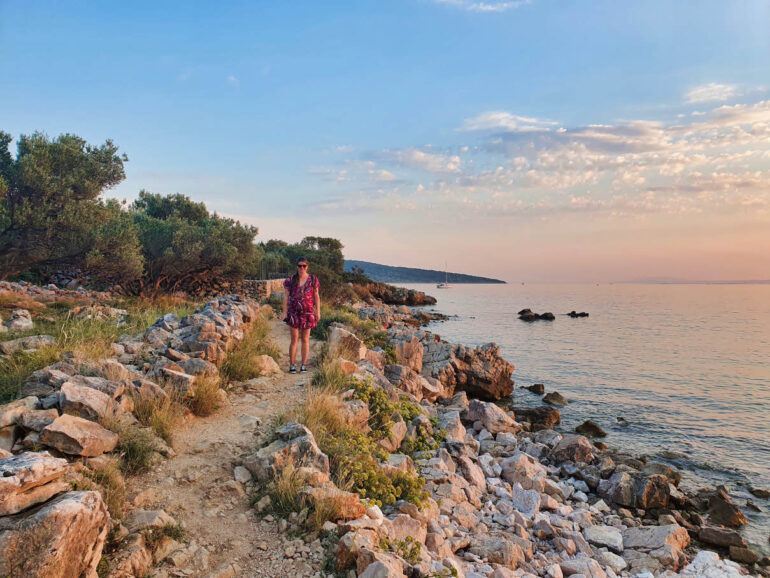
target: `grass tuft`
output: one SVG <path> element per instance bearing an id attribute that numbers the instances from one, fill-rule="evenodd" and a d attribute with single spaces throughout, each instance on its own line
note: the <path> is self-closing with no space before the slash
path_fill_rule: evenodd
<path id="1" fill-rule="evenodd" d="M 220 380 L 216 377 L 197 377 L 193 386 L 193 396 L 185 399 L 185 403 L 196 416 L 204 417 L 212 414 L 219 408 L 220 402 Z"/>
<path id="2" fill-rule="evenodd" d="M 220 369 L 220 373 L 227 382 L 238 381 L 247 381 L 260 375 L 253 363 L 253 357 L 260 355 L 268 355 L 279 362 L 281 354 L 277 346 L 270 338 L 270 326 L 267 320 L 260 316 L 253 324 L 237 349 L 229 354 Z"/>
<path id="3" fill-rule="evenodd" d="M 179 397 L 173 390 L 168 389 L 169 397 L 163 397 L 150 394 L 136 393 L 132 395 L 134 406 L 134 414 L 142 424 L 148 426 L 169 445 L 173 443 L 173 433 L 184 414 L 185 409 Z"/>
<path id="4" fill-rule="evenodd" d="M 116 520 L 122 519 L 125 505 L 126 491 L 126 487 L 125 480 L 120 470 L 119 464 L 115 459 L 106 464 L 83 470 L 83 475 L 95 484 L 95 489 L 100 492 L 105 503 L 112 518 Z"/>
<path id="5" fill-rule="evenodd" d="M 33 372 L 54 363 L 59 360 L 60 350 L 56 347 L 45 347 L 32 352 L 17 351 L 3 359 L 0 359 L 0 404 L 9 402 L 16 398 L 22 386 Z"/>
<path id="6" fill-rule="evenodd" d="M 304 506 L 301 494 L 306 482 L 305 477 L 291 466 L 286 466 L 274 480 L 267 485 L 266 492 L 270 497 L 271 508 L 273 512 L 283 517 L 292 512 L 298 511 Z"/>

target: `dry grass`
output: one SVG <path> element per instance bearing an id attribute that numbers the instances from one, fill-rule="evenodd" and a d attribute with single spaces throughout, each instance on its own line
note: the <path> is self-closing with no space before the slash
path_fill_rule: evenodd
<path id="1" fill-rule="evenodd" d="M 303 424 L 311 430 L 317 439 L 321 439 L 326 436 L 337 436 L 349 428 L 341 411 L 343 403 L 337 394 L 332 391 L 317 389 L 313 389 L 308 392 L 306 401 L 278 419 L 281 424 L 293 421 Z"/>
<path id="2" fill-rule="evenodd" d="M 343 373 L 339 364 L 335 359 L 331 358 L 325 354 L 322 361 L 312 378 L 311 384 L 314 388 L 322 391 L 337 392 L 343 392 L 351 388 L 351 379 Z"/>
<path id="3" fill-rule="evenodd" d="M 122 519 L 123 513 L 125 507 L 126 491 L 126 485 L 117 460 L 112 460 L 106 464 L 83 470 L 83 474 L 86 478 L 94 483 L 96 490 L 100 492 L 105 503 L 112 518 L 116 520 Z"/>
<path id="4" fill-rule="evenodd" d="M 32 372 L 58 361 L 63 351 L 71 351 L 80 359 L 95 360 L 113 356 L 111 347 L 123 333 L 139 333 L 154 323 L 159 316 L 172 312 L 181 317 L 194 310 L 195 304 L 176 297 L 161 297 L 155 300 L 139 299 L 124 299 L 103 303 L 112 307 L 125 309 L 127 313 L 125 324 L 119 327 L 116 320 L 83 319 L 74 317 L 70 311 L 73 306 L 87 303 L 73 300 L 50 302 L 38 302 L 26 296 L 13 293 L 0 293 L 0 309 L 6 322 L 11 309 L 18 306 L 32 311 L 35 326 L 32 330 L 8 332 L 0 336 L 3 341 L 32 335 L 49 334 L 56 338 L 58 345 L 29 353 L 17 353 L 0 362 L 0 404 L 16 398 L 20 388 Z"/>
<path id="5" fill-rule="evenodd" d="M 212 414 L 220 407 L 220 382 L 218 378 L 214 377 L 197 377 L 193 386 L 193 395 L 185 399 L 185 403 L 196 416 L 204 417 Z"/>
<path id="6" fill-rule="evenodd" d="M 341 501 L 342 497 L 327 497 L 314 502 L 312 510 L 309 515 L 306 522 L 307 528 L 312 532 L 320 532 L 325 522 L 330 521 L 335 522 L 339 519 L 342 508 Z"/>
<path id="7" fill-rule="evenodd" d="M 146 428 L 137 427 L 119 416 L 111 415 L 101 416 L 99 421 L 102 426 L 118 435 L 118 443 L 115 449 L 121 457 L 121 470 L 130 475 L 146 472 L 151 468 L 153 456 L 156 451 L 156 441 L 152 432 Z"/>
<path id="8" fill-rule="evenodd" d="M 17 351 L 0 361 L 0 404 L 8 402 L 16 398 L 21 387 L 33 372 L 57 361 L 60 355 L 60 350 L 56 347 L 45 347 L 32 352 Z"/>
<path id="9" fill-rule="evenodd" d="M 220 373 L 227 382 L 236 381 L 246 381 L 260 375 L 252 360 L 256 355 L 269 355 L 278 362 L 281 355 L 280 350 L 270 338 L 270 325 L 264 318 L 258 317 L 244 337 L 238 349 L 230 353 L 220 368 Z"/>
<path id="10" fill-rule="evenodd" d="M 148 426 L 170 446 L 173 441 L 173 433 L 185 413 L 185 408 L 179 395 L 175 393 L 173 389 L 168 389 L 169 397 L 163 397 L 150 394 L 135 393 L 131 396 L 134 404 L 134 414 L 142 424 Z"/>
<path id="11" fill-rule="evenodd" d="M 303 501 L 301 496 L 301 492 L 305 485 L 306 481 L 302 475 L 290 465 L 283 469 L 279 475 L 267 486 L 267 493 L 270 497 L 272 510 L 280 516 L 286 516 L 292 512 L 299 511 L 303 505 Z"/>

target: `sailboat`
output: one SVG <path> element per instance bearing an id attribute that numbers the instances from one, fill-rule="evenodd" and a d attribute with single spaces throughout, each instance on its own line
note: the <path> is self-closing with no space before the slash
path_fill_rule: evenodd
<path id="1" fill-rule="evenodd" d="M 445 262 L 445 282 L 437 284 L 437 288 L 448 289 L 446 288 L 451 288 L 451 286 L 448 282 L 448 277 L 447 266 Z"/>

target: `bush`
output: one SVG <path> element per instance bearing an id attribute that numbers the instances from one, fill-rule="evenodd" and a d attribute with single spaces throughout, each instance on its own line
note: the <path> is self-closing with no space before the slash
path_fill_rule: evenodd
<path id="1" fill-rule="evenodd" d="M 260 376 L 253 362 L 254 357 L 260 355 L 268 355 L 277 361 L 280 361 L 281 354 L 277 346 L 270 338 L 270 326 L 266 319 L 258 317 L 236 350 L 229 354 L 220 368 L 220 373 L 224 378 L 226 382 L 239 381 L 245 381 Z"/>
<path id="2" fill-rule="evenodd" d="M 151 433 L 145 429 L 128 425 L 123 427 L 118 431 L 119 439 L 116 449 L 120 452 L 123 462 L 122 467 L 125 472 L 132 475 L 145 472 L 150 469 L 152 462 L 152 458 L 155 451 L 155 442 Z"/>
<path id="3" fill-rule="evenodd" d="M 291 466 L 286 466 L 276 478 L 267 485 L 266 489 L 266 493 L 270 498 L 271 510 L 283 518 L 292 512 L 299 511 L 303 506 L 301 496 L 301 492 L 305 484 L 305 478 Z"/>
<path id="4" fill-rule="evenodd" d="M 122 519 L 126 496 L 126 488 L 125 481 L 121 472 L 117 461 L 111 461 L 104 465 L 83 469 L 83 475 L 95 484 L 96 488 L 101 494 L 110 514 L 113 519 L 118 520 Z"/>
<path id="5" fill-rule="evenodd" d="M 220 402 L 220 383 L 218 378 L 212 377 L 197 377 L 193 386 L 193 395 L 185 399 L 185 402 L 194 415 L 202 417 L 208 416 L 212 414 L 219 408 Z"/>
<path id="6" fill-rule="evenodd" d="M 178 396 L 174 394 L 174 390 L 169 388 L 170 397 L 164 397 L 147 394 L 136 393 L 132 395 L 134 406 L 134 414 L 142 425 L 148 426 L 169 445 L 173 442 L 173 432 L 183 415 L 185 410 Z"/>
<path id="7" fill-rule="evenodd" d="M 167 537 L 178 541 L 183 539 L 186 533 L 185 529 L 181 524 L 175 523 L 170 523 L 163 526 L 157 527 L 150 527 L 146 528 L 141 531 L 145 541 L 145 544 L 150 551 L 155 552 L 163 538 Z"/>

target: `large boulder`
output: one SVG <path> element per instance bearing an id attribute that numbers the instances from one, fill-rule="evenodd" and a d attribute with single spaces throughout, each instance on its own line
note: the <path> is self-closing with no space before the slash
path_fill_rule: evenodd
<path id="1" fill-rule="evenodd" d="M 118 407 L 115 403 L 112 397 L 95 389 L 70 382 L 68 382 L 61 386 L 59 399 L 62 413 L 76 416 L 93 421 L 98 421 L 102 418 L 113 415 Z"/>
<path id="2" fill-rule="evenodd" d="M 89 457 L 95 457 L 114 449 L 118 441 L 118 435 L 106 429 L 97 423 L 75 416 L 63 414 L 42 430 L 39 440 L 41 444 L 55 449 L 65 454 Z"/>
<path id="3" fill-rule="evenodd" d="M 46 452 L 35 453 L 27 452 L 14 456 L 0 459 L 0 516 L 4 516 L 14 514 L 49 499 L 53 496 L 68 489 L 70 484 L 60 479 L 67 471 L 69 466 L 66 460 L 52 457 Z"/>
<path id="4" fill-rule="evenodd" d="M 424 346 L 412 330 L 405 332 L 390 333 L 390 342 L 393 347 L 398 363 L 408 367 L 419 374 L 422 370 L 423 364 Z"/>
<path id="5" fill-rule="evenodd" d="M 23 414 L 36 408 L 39 400 L 34 396 L 29 396 L 13 401 L 4 405 L 0 405 L 0 428 L 4 428 L 10 426 L 18 424 L 20 419 Z"/>
<path id="6" fill-rule="evenodd" d="M 514 407 L 514 413 L 517 421 L 529 422 L 533 426 L 532 430 L 551 429 L 561 421 L 559 410 L 550 406 L 544 405 L 535 407 Z"/>
<path id="7" fill-rule="evenodd" d="M 613 503 L 627 507 L 646 508 L 662 508 L 668 505 L 670 494 L 670 487 L 667 479 L 661 475 L 647 475 L 637 472 L 615 471 L 609 479 L 603 479 L 599 481 L 597 491 L 600 496 Z"/>
<path id="8" fill-rule="evenodd" d="M 423 341 L 424 349 L 422 375 L 438 378 L 447 388 L 447 395 L 453 394 L 455 390 L 466 391 L 469 396 L 487 400 L 498 400 L 506 398 L 512 394 L 514 386 L 511 376 L 514 366 L 501 357 L 499 347 L 493 342 L 474 348 L 463 345 L 449 343 L 439 340 L 429 333 Z"/>
<path id="9" fill-rule="evenodd" d="M 189 359 L 183 360 L 177 362 L 184 372 L 191 375 L 206 377 L 214 377 L 218 375 L 218 368 L 212 363 L 203 359 L 193 358 Z"/>
<path id="10" fill-rule="evenodd" d="M 591 443 L 587 438 L 581 435 L 567 434 L 556 444 L 551 453 L 552 457 L 558 462 L 568 461 L 584 463 L 590 462 L 593 458 L 593 452 Z"/>
<path id="11" fill-rule="evenodd" d="M 495 404 L 474 399 L 470 401 L 468 409 L 464 413 L 464 419 L 470 423 L 480 422 L 482 426 L 492 434 L 496 434 L 502 432 L 516 433 L 521 430 L 521 426 L 503 410 Z"/>
<path id="12" fill-rule="evenodd" d="M 244 466 L 253 474 L 257 481 L 263 482 L 274 479 L 287 467 L 292 467 L 296 469 L 303 467 L 313 468 L 327 474 L 329 473 L 329 459 L 318 447 L 311 431 L 303 425 L 293 422 L 284 425 L 276 431 L 277 439 L 267 446 L 263 447 L 244 461 Z"/>
<path id="13" fill-rule="evenodd" d="M 489 536 L 478 540 L 474 540 L 468 551 L 486 560 L 490 563 L 499 564 L 509 569 L 514 570 L 525 562 L 525 556 L 520 546 L 504 536 Z"/>
<path id="14" fill-rule="evenodd" d="M 502 461 L 502 477 L 512 484 L 518 483 L 526 490 L 535 490 L 539 492 L 544 492 L 547 476 L 547 472 L 544 466 L 536 459 L 523 452 L 516 451 L 513 455 Z"/>
<path id="15" fill-rule="evenodd" d="M 6 325 L 9 330 L 14 331 L 25 331 L 32 330 L 34 326 L 30 312 L 27 310 L 18 308 L 12 311 L 10 318 Z"/>
<path id="16" fill-rule="evenodd" d="M 96 570 L 109 528 L 110 515 L 99 493 L 95 491 L 69 492 L 50 501 L 29 515 L 0 518 L 0 576 L 51 577 L 57 576 L 97 578 Z"/>
<path id="17" fill-rule="evenodd" d="M 359 338 L 352 333 L 338 326 L 331 326 L 328 340 L 328 354 L 330 358 L 339 357 L 352 361 L 357 362 L 365 359 L 367 348 Z"/>
<path id="18" fill-rule="evenodd" d="M 686 562 L 684 551 L 690 543 L 690 537 L 686 529 L 676 524 L 671 524 L 660 526 L 644 526 L 628 528 L 622 531 L 624 549 L 631 549 L 640 551 L 648 554 L 652 557 L 658 559 L 663 565 L 672 567 L 675 571 L 682 567 Z"/>
<path id="19" fill-rule="evenodd" d="M 403 365 L 387 365 L 385 368 L 385 375 L 390 382 L 396 387 L 411 394 L 419 401 L 425 399 L 431 402 L 435 402 L 439 397 L 445 397 L 443 385 L 434 378 L 427 378 L 417 373 L 412 369 Z"/>

